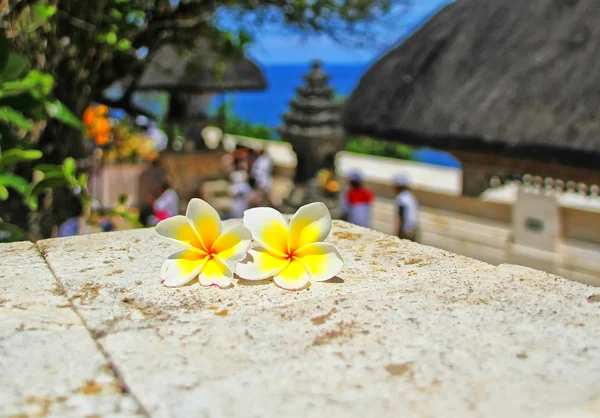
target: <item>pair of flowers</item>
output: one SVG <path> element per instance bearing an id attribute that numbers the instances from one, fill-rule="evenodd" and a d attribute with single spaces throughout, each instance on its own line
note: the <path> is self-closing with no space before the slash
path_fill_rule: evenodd
<path id="1" fill-rule="evenodd" d="M 223 233 L 220 217 L 213 207 L 201 199 L 191 199 L 185 216 L 175 216 L 162 221 L 156 226 L 156 232 L 162 237 L 179 246 L 182 250 L 170 256 L 163 264 L 161 270 L 161 280 L 165 286 L 174 287 L 185 285 L 197 277 L 203 286 L 215 285 L 223 289 L 231 285 L 234 273 L 228 264 L 236 263 L 235 272 L 240 278 L 248 280 L 262 280 L 272 277 L 277 285 L 288 290 L 304 289 L 310 281 L 326 281 L 337 275 L 343 266 L 343 259 L 336 247 L 324 241 L 330 232 L 332 220 L 329 211 L 325 205 L 319 202 L 306 205 L 299 209 L 288 224 L 280 212 L 274 209 L 264 207 L 249 209 L 244 214 L 243 225 L 234 225 Z M 252 239 L 260 246 L 257 250 L 249 249 Z"/>

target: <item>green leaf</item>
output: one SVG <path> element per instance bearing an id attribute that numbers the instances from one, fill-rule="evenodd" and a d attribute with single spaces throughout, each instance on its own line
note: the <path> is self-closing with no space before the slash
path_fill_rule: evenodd
<path id="1" fill-rule="evenodd" d="M 8 40 L 6 36 L 5 30 L 4 28 L 0 28 L 0 71 L 2 71 L 6 65 L 8 61 L 9 53 L 9 49 Z"/>
<path id="2" fill-rule="evenodd" d="M 43 153 L 38 150 L 31 150 L 9 149 L 10 150 L 0 153 L 0 168 L 4 168 L 11 167 L 19 163 L 23 162 L 36 160 L 42 157 Z"/>
<path id="3" fill-rule="evenodd" d="M 0 107 L 0 120 L 10 123 L 21 129 L 29 131 L 33 128 L 33 124 L 21 113 L 9 107 Z"/>
<path id="4" fill-rule="evenodd" d="M 26 235 L 24 231 L 20 228 L 15 225 L 5 222 L 0 222 L 0 243 L 8 243 L 13 242 L 22 241 L 26 240 Z"/>
<path id="5" fill-rule="evenodd" d="M 5 173 L 0 175 L 0 186 L 7 188 L 9 187 L 17 191 L 22 194 L 26 193 L 29 187 L 29 182 L 23 178 L 19 176 L 13 174 Z"/>
<path id="6" fill-rule="evenodd" d="M 113 8 L 109 10 L 109 16 L 114 19 L 116 20 L 120 20 L 123 18 L 123 14 L 118 10 L 114 8 Z"/>
<path id="7" fill-rule="evenodd" d="M 128 195 L 126 194 L 120 194 L 118 198 L 118 204 L 121 205 L 125 205 L 128 200 Z"/>
<path id="8" fill-rule="evenodd" d="M 6 64 L 3 70 L 0 74 L 0 82 L 9 82 L 14 81 L 22 77 L 25 73 L 29 65 L 29 60 L 25 56 L 18 54 L 10 53 Z"/>
<path id="9" fill-rule="evenodd" d="M 48 189 L 52 189 L 57 187 L 64 186 L 68 185 L 68 182 L 64 175 L 62 171 L 60 172 L 54 172 L 46 174 L 43 179 L 32 185 L 27 197 L 36 196 Z"/>
<path id="10" fill-rule="evenodd" d="M 51 164 L 39 164 L 34 167 L 34 171 L 38 171 L 45 174 L 45 173 L 49 173 L 56 172 L 62 173 L 62 169 L 60 166 Z"/>
<path id="11" fill-rule="evenodd" d="M 0 107 L 9 107 L 26 115 L 35 120 L 43 120 L 47 119 L 47 114 L 42 104 L 25 91 L 24 93 L 14 95 L 0 98 Z"/>
<path id="12" fill-rule="evenodd" d="M 37 99 L 43 98 L 49 95 L 54 85 L 54 80 L 51 75 L 42 73 L 36 70 L 33 70 L 28 73 L 26 77 L 19 81 L 7 82 L 0 85 L 0 97 L 17 95 L 28 92 Z"/>
<path id="13" fill-rule="evenodd" d="M 121 39 L 117 44 L 117 48 L 121 51 L 126 51 L 130 49 L 131 47 L 131 42 L 127 39 Z"/>
<path id="14" fill-rule="evenodd" d="M 81 187 L 83 188 L 87 186 L 89 177 L 87 173 L 82 173 L 78 176 L 77 180 L 77 184 Z"/>
<path id="15" fill-rule="evenodd" d="M 114 45 L 117 41 L 117 36 L 115 32 L 110 32 L 106 34 L 106 43 L 110 45 Z"/>
<path id="16" fill-rule="evenodd" d="M 74 159 L 70 157 L 69 157 L 64 160 L 63 165 L 63 172 L 65 176 L 66 179 L 75 179 L 76 167 L 76 163 Z"/>
<path id="17" fill-rule="evenodd" d="M 45 101 L 45 107 L 47 112 L 49 116 L 75 128 L 82 129 L 84 128 L 83 123 L 61 102 L 57 100 L 51 101 Z"/>
<path id="18" fill-rule="evenodd" d="M 53 5 L 44 4 L 38 3 L 33 6 L 33 10 L 36 20 L 40 23 L 44 23 L 53 16 L 57 11 L 57 7 Z"/>
<path id="19" fill-rule="evenodd" d="M 8 200 L 9 193 L 7 188 L 3 186 L 0 185 L 0 201 L 5 201 L 7 198 Z"/>

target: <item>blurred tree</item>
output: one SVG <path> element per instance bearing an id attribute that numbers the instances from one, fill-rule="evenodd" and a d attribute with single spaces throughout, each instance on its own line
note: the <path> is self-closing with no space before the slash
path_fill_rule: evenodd
<path id="1" fill-rule="evenodd" d="M 128 76 L 140 76 L 144 64 L 162 44 L 171 43 L 187 49 L 193 48 L 198 41 L 208 42 L 218 55 L 225 58 L 242 55 L 244 48 L 252 42 L 253 33 L 265 26 L 280 25 L 306 32 L 319 32 L 347 42 L 365 41 L 370 22 L 375 22 L 399 4 L 411 5 L 411 0 L 170 0 L 7 0 L 0 2 L 0 13 L 11 47 L 30 58 L 33 68 L 49 74 L 55 79 L 55 96 L 80 118 L 91 101 L 98 101 L 136 113 L 131 98 L 136 85 L 132 83 L 119 102 L 110 102 L 102 93 L 114 82 Z M 43 163 L 62 163 L 66 157 L 82 158 L 85 154 L 82 132 L 50 119 L 35 147 L 44 153 Z M 224 13 L 239 21 L 242 29 L 226 30 L 217 17 Z M 55 202 L 54 208 L 60 218 L 60 202 Z"/>

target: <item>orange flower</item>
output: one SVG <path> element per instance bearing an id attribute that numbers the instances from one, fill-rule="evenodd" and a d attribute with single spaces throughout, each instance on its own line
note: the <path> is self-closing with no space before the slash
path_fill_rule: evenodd
<path id="1" fill-rule="evenodd" d="M 94 108 L 90 106 L 90 107 L 86 108 L 83 114 L 83 122 L 86 127 L 88 127 L 92 125 L 95 120 L 96 116 L 96 112 Z"/>

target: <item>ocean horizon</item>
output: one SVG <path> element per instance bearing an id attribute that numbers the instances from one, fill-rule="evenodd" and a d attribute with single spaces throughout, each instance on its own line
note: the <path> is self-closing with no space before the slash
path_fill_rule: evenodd
<path id="1" fill-rule="evenodd" d="M 231 103 L 234 113 L 242 119 L 258 124 L 262 124 L 274 129 L 281 125 L 283 114 L 289 110 L 289 101 L 296 97 L 296 89 L 305 84 L 303 77 L 311 70 L 311 62 L 295 64 L 276 64 L 260 65 L 264 73 L 267 83 L 267 89 L 263 91 L 230 93 L 213 98 L 213 108 L 222 104 L 224 99 Z M 371 64 L 366 62 L 353 64 L 339 63 L 328 64 L 323 62 L 323 69 L 329 76 L 328 84 L 333 87 L 337 96 L 346 97 L 350 95 L 359 82 L 361 77 Z M 442 166 L 460 168 L 460 162 L 447 153 L 425 148 L 415 149 L 412 157 L 415 161 Z"/>
<path id="2" fill-rule="evenodd" d="M 305 84 L 303 77 L 310 71 L 312 63 L 308 62 L 295 64 L 260 64 L 267 83 L 267 89 L 263 91 L 226 93 L 225 97 L 227 101 L 231 102 L 236 115 L 243 119 L 254 123 L 267 125 L 271 128 L 277 128 L 282 122 L 282 116 L 289 108 L 289 102 L 296 97 L 296 89 Z M 329 85 L 334 88 L 336 95 L 344 97 L 349 95 L 357 85 L 362 75 L 368 68 L 369 64 L 365 63 L 352 64 L 348 63 L 332 64 L 322 63 L 324 71 L 329 75 Z M 222 104 L 223 94 L 213 98 L 213 108 Z"/>

